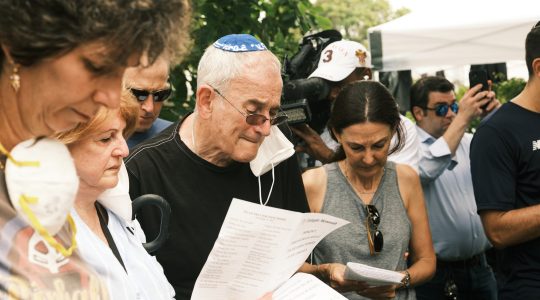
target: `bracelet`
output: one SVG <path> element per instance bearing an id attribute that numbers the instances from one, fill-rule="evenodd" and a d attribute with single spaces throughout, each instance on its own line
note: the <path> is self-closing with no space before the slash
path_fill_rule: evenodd
<path id="1" fill-rule="evenodd" d="M 411 280 L 410 274 L 407 269 L 404 272 L 405 274 L 402 280 L 401 281 L 402 287 L 407 288 L 411 287 L 410 286 L 410 278 Z"/>

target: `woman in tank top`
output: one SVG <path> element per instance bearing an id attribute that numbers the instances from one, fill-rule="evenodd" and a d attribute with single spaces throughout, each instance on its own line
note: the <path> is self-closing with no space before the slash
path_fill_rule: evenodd
<path id="1" fill-rule="evenodd" d="M 303 271 L 316 274 L 350 299 L 392 298 L 401 299 L 416 299 L 413 286 L 429 280 L 435 271 L 435 258 L 423 195 L 418 175 L 411 167 L 387 161 L 388 155 L 399 149 L 404 139 L 397 105 L 389 91 L 380 83 L 372 81 L 357 81 L 345 87 L 336 99 L 328 125 L 333 137 L 340 145 L 332 163 L 325 166 L 307 171 L 303 175 L 304 184 L 311 211 L 329 214 L 348 220 L 349 224 L 328 235 L 313 251 L 313 265 L 304 267 Z M 345 280 L 344 275 L 346 262 L 354 262 L 403 273 L 404 277 L 401 284 L 374 287 L 360 281 Z M 397 144 L 389 150 L 393 133 L 397 133 Z"/>

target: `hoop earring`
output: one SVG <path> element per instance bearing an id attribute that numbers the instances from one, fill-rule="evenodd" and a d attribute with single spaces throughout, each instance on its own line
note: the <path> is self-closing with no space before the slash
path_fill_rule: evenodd
<path id="1" fill-rule="evenodd" d="M 12 74 L 11 74 L 9 78 L 10 80 L 11 86 L 15 92 L 17 94 L 20 87 L 20 77 L 18 73 L 19 69 L 19 65 L 17 64 L 13 64 Z"/>

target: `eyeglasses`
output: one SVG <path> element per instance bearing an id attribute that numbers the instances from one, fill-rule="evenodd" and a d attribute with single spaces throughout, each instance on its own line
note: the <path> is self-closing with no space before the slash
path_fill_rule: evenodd
<path id="1" fill-rule="evenodd" d="M 269 120 L 271 125 L 278 125 L 282 124 L 287 121 L 288 117 L 285 113 L 281 112 L 275 117 L 269 119 L 265 116 L 260 114 L 250 113 L 248 114 L 244 113 L 237 108 L 214 87 L 210 86 L 213 90 L 235 109 L 237 111 L 244 116 L 247 124 L 255 126 L 262 126 L 265 122 Z"/>
<path id="2" fill-rule="evenodd" d="M 382 251 L 384 241 L 382 232 L 378 230 L 378 226 L 380 223 L 380 215 L 378 211 L 374 205 L 365 205 L 367 216 L 366 220 L 366 224 L 367 234 L 370 252 L 371 255 L 376 255 L 374 254 Z"/>
<path id="3" fill-rule="evenodd" d="M 154 103 L 155 102 L 161 102 L 167 100 L 171 95 L 172 94 L 172 85 L 170 85 L 171 87 L 170 87 L 166 89 L 155 91 L 151 91 L 132 88 L 129 88 L 130 92 L 134 95 L 137 100 L 137 101 L 141 102 L 146 101 L 150 94 L 153 98 Z"/>
<path id="4" fill-rule="evenodd" d="M 443 117 L 447 115 L 449 109 L 451 109 L 456 115 L 458 112 L 459 107 L 458 104 L 455 102 L 453 102 L 453 103 L 449 105 L 447 104 L 439 104 L 434 107 L 436 108 L 423 107 L 423 109 L 432 110 L 436 112 L 434 113 L 438 116 Z"/>

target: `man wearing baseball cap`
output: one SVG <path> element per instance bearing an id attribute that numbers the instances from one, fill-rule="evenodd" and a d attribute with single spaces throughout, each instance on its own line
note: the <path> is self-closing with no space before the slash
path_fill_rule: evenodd
<path id="1" fill-rule="evenodd" d="M 325 107 L 327 111 L 318 112 L 319 118 L 327 121 L 329 117 L 331 105 L 343 87 L 349 83 L 359 80 L 369 80 L 372 78 L 371 63 L 371 55 L 363 45 L 357 42 L 348 40 L 341 40 L 330 44 L 322 51 L 317 68 L 308 78 L 318 77 L 329 81 L 331 88 L 326 102 L 318 103 L 314 104 L 316 111 L 321 107 Z M 306 124 L 302 124 L 292 128 L 293 132 L 302 139 L 304 143 L 296 147 L 297 152 L 304 152 L 324 164 L 332 161 L 334 154 L 334 150 L 338 146 L 337 142 L 332 139 L 327 129 L 320 135 Z M 402 125 L 405 130 L 405 144 L 403 148 L 389 156 L 389 160 L 400 163 L 408 164 L 418 171 L 418 163 L 420 158 L 419 143 L 414 123 L 405 117 L 401 116 Z M 392 146 L 396 139 L 394 137 L 392 141 Z"/>

